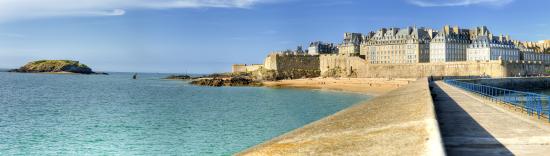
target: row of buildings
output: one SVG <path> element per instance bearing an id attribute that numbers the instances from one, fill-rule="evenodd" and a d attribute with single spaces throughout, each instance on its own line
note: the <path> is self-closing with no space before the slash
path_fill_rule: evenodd
<path id="1" fill-rule="evenodd" d="M 471 29 L 463 29 L 457 26 L 452 27 L 448 26 L 444 26 L 441 30 L 426 28 L 409 27 L 405 28 L 383 28 L 377 31 L 365 34 L 359 33 L 345 33 L 343 42 L 339 44 L 319 42 L 312 42 L 305 51 L 300 47 L 295 51 L 288 50 L 283 53 L 303 54 L 308 55 L 335 54 L 361 57 L 371 64 L 400 64 L 438 62 L 481 61 L 485 60 L 536 61 L 546 62 L 550 63 L 550 40 L 535 42 L 526 42 L 513 40 L 508 36 L 501 35 L 497 36 L 493 35 L 487 27 L 483 26 Z"/>

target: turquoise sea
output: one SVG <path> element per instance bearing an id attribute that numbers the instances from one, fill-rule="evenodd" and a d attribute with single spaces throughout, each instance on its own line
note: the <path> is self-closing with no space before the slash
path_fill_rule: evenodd
<path id="1" fill-rule="evenodd" d="M 72 75 L 0 73 L 0 155 L 229 155 L 242 150 L 329 115 L 359 102 L 370 98 L 365 95 L 339 92 L 296 89 L 284 89 L 241 87 L 224 87 L 220 88 L 192 86 L 183 81 L 161 80 L 167 74 L 140 74 L 138 80 L 131 80 L 131 73 L 114 73 L 110 75 Z"/>

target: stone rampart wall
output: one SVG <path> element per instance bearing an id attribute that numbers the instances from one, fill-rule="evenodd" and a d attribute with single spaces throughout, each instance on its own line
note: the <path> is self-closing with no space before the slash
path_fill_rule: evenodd
<path id="1" fill-rule="evenodd" d="M 247 65 L 245 69 L 247 72 L 251 72 L 261 69 L 259 68 L 263 68 L 263 65 L 261 64 L 254 64 L 250 65 Z"/>
<path id="2" fill-rule="evenodd" d="M 264 66 L 263 64 L 254 64 L 250 65 L 244 64 L 236 64 L 232 65 L 232 71 L 233 73 L 246 72 L 253 72 L 258 70 Z"/>
<path id="3" fill-rule="evenodd" d="M 324 55 L 320 55 L 320 64 L 321 76 L 326 77 L 363 77 L 368 75 L 368 68 L 366 60 L 362 59 L 358 57 L 354 57 L 346 55 L 332 54 L 328 54 Z"/>
<path id="4" fill-rule="evenodd" d="M 285 79 L 306 78 L 319 77 L 320 73 L 319 64 L 320 63 L 319 56 L 305 55 L 296 55 L 274 54 L 270 54 L 266 59 L 264 63 L 264 68 L 268 70 L 276 70 L 278 79 Z"/>
<path id="5" fill-rule="evenodd" d="M 539 62 L 498 61 L 471 61 L 455 62 L 433 63 L 398 64 L 369 64 L 364 60 L 358 57 L 352 57 L 340 55 L 320 55 L 320 64 L 321 76 L 338 77 L 380 78 L 419 78 L 432 76 L 437 77 L 470 77 L 474 76 L 507 77 L 517 75 L 538 75 L 544 73 L 544 65 Z"/>
<path id="6" fill-rule="evenodd" d="M 246 72 L 246 65 L 244 64 L 235 64 L 233 65 L 232 66 L 232 71 L 233 73 Z"/>

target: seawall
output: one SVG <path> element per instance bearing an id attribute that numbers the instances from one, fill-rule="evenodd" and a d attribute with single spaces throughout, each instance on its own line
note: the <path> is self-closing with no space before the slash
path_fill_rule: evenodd
<path id="1" fill-rule="evenodd" d="M 501 60 L 483 61 L 468 61 L 454 62 L 432 63 L 391 64 L 369 64 L 368 61 L 357 57 L 342 55 L 328 54 L 326 55 L 320 55 L 320 66 L 321 76 L 334 76 L 347 77 L 370 78 L 420 78 L 432 76 L 439 77 L 467 77 L 489 75 L 492 77 L 507 77 L 521 75 L 539 75 L 545 73 L 545 66 L 541 62 L 521 61 L 505 61 Z"/>
<path id="2" fill-rule="evenodd" d="M 264 63 L 263 68 L 267 70 L 271 70 L 276 71 L 276 75 L 277 79 L 289 79 L 306 78 L 310 78 L 319 77 L 320 75 L 319 62 L 320 64 L 319 56 L 303 55 L 274 54 L 270 54 L 265 60 Z"/>
<path id="3" fill-rule="evenodd" d="M 317 121 L 261 144 L 236 154 L 237 155 L 444 155 L 443 147 L 428 82 L 426 78 L 419 80 L 368 101 L 362 104 L 356 105 Z"/>

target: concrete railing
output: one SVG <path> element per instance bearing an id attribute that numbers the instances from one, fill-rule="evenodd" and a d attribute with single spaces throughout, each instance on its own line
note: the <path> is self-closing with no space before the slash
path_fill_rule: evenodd
<path id="1" fill-rule="evenodd" d="M 405 86 L 404 86 L 389 93 L 372 99 L 367 102 L 353 106 L 328 117 L 322 119 L 256 146 L 235 155 L 445 155 L 440 134 L 433 103 L 427 79 L 422 79 Z"/>

